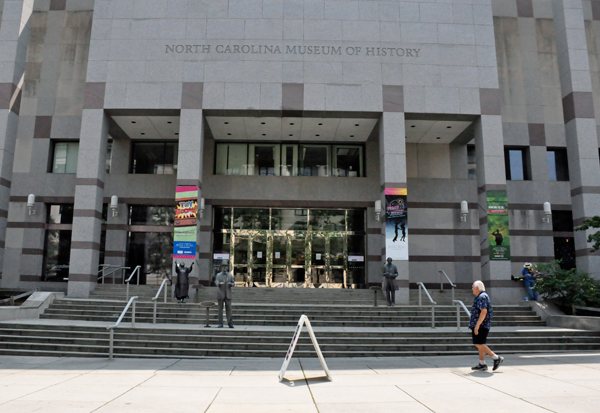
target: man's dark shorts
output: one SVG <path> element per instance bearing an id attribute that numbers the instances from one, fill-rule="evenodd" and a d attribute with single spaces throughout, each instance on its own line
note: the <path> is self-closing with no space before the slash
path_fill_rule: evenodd
<path id="1" fill-rule="evenodd" d="M 486 344 L 487 337 L 489 333 L 489 329 L 484 328 L 480 327 L 476 336 L 473 328 L 472 332 L 472 336 L 473 344 Z"/>

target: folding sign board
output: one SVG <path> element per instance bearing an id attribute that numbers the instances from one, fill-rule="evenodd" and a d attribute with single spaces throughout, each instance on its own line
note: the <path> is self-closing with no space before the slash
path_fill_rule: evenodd
<path id="1" fill-rule="evenodd" d="M 295 348 L 301 332 L 303 326 L 306 325 L 308 331 L 312 342 L 321 364 L 325 372 L 328 379 L 332 382 L 332 378 L 325 361 L 313 331 L 309 320 L 306 315 L 302 315 L 299 320 L 293 337 L 279 374 L 279 381 L 282 381 L 285 373 L 287 369 Z"/>

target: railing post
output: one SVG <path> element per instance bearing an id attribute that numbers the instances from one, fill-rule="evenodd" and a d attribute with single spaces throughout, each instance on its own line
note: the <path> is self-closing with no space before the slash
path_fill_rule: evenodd
<path id="1" fill-rule="evenodd" d="M 109 336 L 109 359 L 112 360 L 113 358 L 113 338 L 114 340 L 113 329 L 111 328 L 108 330 L 110 331 Z"/>
<path id="2" fill-rule="evenodd" d="M 421 285 L 419 285 L 419 307 L 423 306 L 422 305 L 422 299 L 421 295 L 422 289 Z"/>
<path id="3" fill-rule="evenodd" d="M 435 306 L 432 305 L 431 309 L 432 315 L 432 328 L 435 328 Z"/>
<path id="4" fill-rule="evenodd" d="M 127 282 L 126 295 L 126 301 L 130 300 L 129 299 L 129 284 L 131 283 Z"/>
<path id="5" fill-rule="evenodd" d="M 153 324 L 156 324 L 156 320 L 157 306 L 157 300 L 154 300 L 154 305 L 153 320 Z"/>
<path id="6" fill-rule="evenodd" d="M 132 327 L 135 327 L 135 316 L 136 304 L 135 299 L 132 304 Z"/>
<path id="7" fill-rule="evenodd" d="M 164 303 L 167 303 L 167 292 L 168 288 L 166 285 L 164 288 Z"/>
<path id="8" fill-rule="evenodd" d="M 453 285 L 452 287 L 452 299 L 453 303 L 455 299 L 455 289 Z"/>
<path id="9" fill-rule="evenodd" d="M 458 304 L 456 304 L 457 314 L 457 332 L 460 332 L 460 308 Z"/>

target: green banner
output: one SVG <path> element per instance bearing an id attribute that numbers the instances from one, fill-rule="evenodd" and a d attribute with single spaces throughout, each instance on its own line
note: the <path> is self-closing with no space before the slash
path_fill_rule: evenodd
<path id="1" fill-rule="evenodd" d="M 507 193 L 503 190 L 497 191 L 487 191 L 487 207 L 489 252 L 490 260 L 510 261 L 510 246 L 509 223 L 508 210 Z"/>

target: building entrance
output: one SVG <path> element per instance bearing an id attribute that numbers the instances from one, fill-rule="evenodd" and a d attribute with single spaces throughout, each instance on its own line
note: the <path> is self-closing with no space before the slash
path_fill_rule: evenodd
<path id="1" fill-rule="evenodd" d="M 221 262 L 228 259 L 237 286 L 258 287 L 353 288 L 364 288 L 365 248 L 365 210 L 346 210 L 251 208 L 214 208 L 214 236 L 213 249 L 214 277 Z"/>

